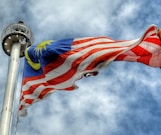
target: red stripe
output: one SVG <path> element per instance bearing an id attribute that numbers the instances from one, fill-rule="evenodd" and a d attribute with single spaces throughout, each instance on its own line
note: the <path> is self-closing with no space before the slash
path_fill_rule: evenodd
<path id="1" fill-rule="evenodd" d="M 154 26 L 149 27 L 148 29 L 144 34 L 144 36 L 148 34 L 150 32 L 156 30 L 156 27 Z M 153 34 L 155 34 L 154 32 Z"/>
<path id="2" fill-rule="evenodd" d="M 146 56 L 138 58 L 137 61 L 138 62 L 145 63 L 143 64 L 149 65 L 149 62 L 152 56 L 153 55 L 148 55 L 150 56 Z"/>
<path id="3" fill-rule="evenodd" d="M 115 57 L 115 56 L 121 52 L 122 52 L 122 50 L 118 50 L 120 51 L 111 52 L 100 56 L 95 59 L 85 70 L 91 70 L 101 62 L 104 61 L 102 62 L 106 61 L 110 60 L 110 59 Z"/>
<path id="4" fill-rule="evenodd" d="M 145 40 L 144 41 L 155 44 L 156 45 L 161 46 L 161 42 L 159 38 L 158 37 L 156 38 L 148 38 Z"/>
<path id="5" fill-rule="evenodd" d="M 39 99 L 43 99 L 46 95 L 52 91 L 54 91 L 54 89 L 52 88 L 47 88 L 43 90 L 38 97 Z M 63 90 L 71 91 L 75 89 L 75 87 L 73 86 L 66 88 Z"/>
<path id="6" fill-rule="evenodd" d="M 23 95 L 29 95 L 33 93 L 35 89 L 39 87 L 40 85 L 47 86 L 50 84 L 46 82 L 42 82 L 44 83 L 35 84 L 30 86 L 29 89 L 25 90 L 22 91 Z"/>
<path id="7" fill-rule="evenodd" d="M 44 74 L 42 74 L 38 76 L 26 77 L 23 79 L 22 85 L 24 85 L 29 81 L 34 80 L 32 81 L 39 79 L 44 78 Z"/>
<path id="8" fill-rule="evenodd" d="M 131 50 L 138 56 L 141 56 L 136 60 L 139 62 L 149 65 L 149 62 L 152 56 L 152 54 L 150 52 L 139 46 L 136 47 Z"/>
<path id="9" fill-rule="evenodd" d="M 115 61 L 119 61 L 124 60 L 124 58 L 128 55 L 124 54 L 122 54 L 118 56 L 115 60 Z"/>
<path id="10" fill-rule="evenodd" d="M 64 63 L 65 59 L 66 58 L 58 57 L 56 60 L 46 65 L 43 69 L 43 74 L 42 74 L 38 76 L 28 77 L 24 78 L 23 83 L 24 86 L 28 81 L 34 80 L 37 80 L 45 77 L 45 75 L 43 75 L 54 69 L 58 67 Z"/>
<path id="11" fill-rule="evenodd" d="M 71 91 L 75 89 L 75 87 L 73 86 L 66 88 L 63 90 Z"/>
<path id="12" fill-rule="evenodd" d="M 30 104 L 32 104 L 35 99 L 25 99 L 25 103 Z"/>
<path id="13" fill-rule="evenodd" d="M 40 94 L 38 97 L 35 98 L 43 99 L 44 97 L 45 95 L 46 97 L 46 94 L 54 90 L 53 88 L 45 88 Z"/>
<path id="14" fill-rule="evenodd" d="M 133 48 L 130 50 L 138 56 L 148 56 L 152 54 L 140 46 L 137 46 Z"/>
<path id="15" fill-rule="evenodd" d="M 98 39 L 104 38 L 112 40 L 111 38 L 103 37 L 92 37 L 90 38 L 91 37 L 84 39 L 78 39 L 77 41 L 77 39 L 73 41 L 72 45 L 74 46 L 75 45 L 81 44 L 87 42 Z"/>
<path id="16" fill-rule="evenodd" d="M 137 62 L 139 62 L 143 63 L 147 65 L 149 65 L 149 62 L 152 56 L 152 54 L 147 50 L 138 45 L 139 46 L 137 46 L 130 50 L 134 53 L 136 54 L 133 56 L 130 55 L 131 56 L 129 57 L 138 57 L 137 60 Z M 132 61 L 132 59 L 128 59 L 128 57 L 126 57 L 126 56 L 130 56 L 128 55 L 126 54 L 122 54 L 115 59 L 117 60 L 121 60 Z M 127 59 L 123 59 L 125 58 L 125 56 Z"/>
<path id="17" fill-rule="evenodd" d="M 22 110 L 24 106 L 22 105 L 20 105 L 19 110 Z"/>

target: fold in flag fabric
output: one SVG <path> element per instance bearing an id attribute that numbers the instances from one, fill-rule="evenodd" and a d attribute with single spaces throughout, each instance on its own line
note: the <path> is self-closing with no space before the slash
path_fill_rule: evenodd
<path id="1" fill-rule="evenodd" d="M 21 116 L 27 115 L 27 110 L 30 105 L 45 98 L 52 93 L 57 90 L 65 90 L 69 91 L 77 88 L 74 82 L 85 76 L 97 75 L 98 72 L 103 68 L 107 67 L 110 62 L 115 61 L 123 61 L 140 62 L 153 67 L 161 67 L 161 42 L 159 34 L 159 29 L 156 25 L 151 25 L 145 32 L 141 38 L 133 40 L 123 40 L 119 41 L 106 37 L 92 37 L 64 39 L 55 41 L 51 40 L 45 41 L 35 46 L 32 46 L 26 49 L 25 54 L 25 62 L 24 75 L 21 94 L 19 111 Z"/>

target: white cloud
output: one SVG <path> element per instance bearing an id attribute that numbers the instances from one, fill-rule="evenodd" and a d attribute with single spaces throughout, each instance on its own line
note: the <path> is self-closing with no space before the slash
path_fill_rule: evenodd
<path id="1" fill-rule="evenodd" d="M 119 13 L 119 17 L 122 19 L 128 19 L 135 18 L 138 14 L 137 13 L 140 9 L 140 5 L 141 7 L 140 3 L 134 2 L 128 2 L 122 5 L 121 6 Z"/>
<path id="2" fill-rule="evenodd" d="M 108 68 L 101 72 L 97 77 L 84 79 L 76 83 L 81 87 L 77 90 L 72 92 L 57 92 L 47 99 L 41 102 L 35 104 L 29 108 L 29 113 L 27 117 L 21 118 L 18 126 L 17 135 L 25 135 L 33 133 L 35 135 L 41 135 L 45 134 L 50 135 L 56 134 L 63 135 L 79 134 L 88 135 L 107 134 L 112 135 L 120 131 L 125 130 L 124 123 L 129 120 L 129 127 L 135 126 L 126 116 L 126 114 L 141 119 L 140 114 L 144 114 L 145 110 L 147 115 L 147 121 L 154 117 L 150 112 L 148 107 L 142 110 L 137 106 L 142 103 L 141 97 L 147 98 L 143 94 L 151 93 L 155 101 L 159 104 L 161 100 L 160 96 L 160 70 L 146 67 L 140 64 L 133 64 L 122 62 L 117 62 L 111 64 Z M 155 14 L 150 12 L 150 7 L 144 11 L 147 13 L 142 12 L 144 7 L 146 7 L 147 2 L 135 0 L 125 0 L 127 1 L 119 0 L 115 1 L 111 0 L 61 0 L 56 0 L 52 1 L 48 0 L 33 0 L 26 3 L 23 1 L 10 1 L 9 0 L 1 2 L 0 11 L 1 24 L 1 28 L 21 18 L 32 28 L 35 38 L 35 43 L 51 38 L 55 39 L 60 38 L 83 36 L 108 35 L 118 39 L 131 39 L 140 36 L 144 31 L 143 24 L 148 26 L 150 22 L 154 23 L 152 19 Z M 0 70 L 2 80 L 0 82 L 2 89 L 4 88 L 4 82 L 7 72 L 6 67 L 8 66 L 8 62 L 2 60 Z M 1 50 L 0 52 L 3 60 L 8 58 Z M 139 115 L 134 115 L 136 110 L 130 106 L 135 106 Z M 156 5 L 152 5 L 157 9 L 161 8 Z M 143 20 L 147 20 L 147 18 L 150 18 L 148 22 Z M 147 16 L 148 12 L 152 15 Z M 157 18 L 156 22 L 160 22 Z M 125 135 L 129 133 L 123 132 Z M 145 102 L 141 107 L 144 107 Z M 18 93 L 16 97 L 18 100 Z M 154 132 L 154 128 L 151 132 Z M 20 82 L 18 84 L 20 87 Z"/>

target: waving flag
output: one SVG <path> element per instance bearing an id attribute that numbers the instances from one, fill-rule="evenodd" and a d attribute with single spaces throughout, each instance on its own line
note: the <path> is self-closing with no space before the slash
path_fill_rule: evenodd
<path id="1" fill-rule="evenodd" d="M 141 38 L 139 39 L 125 41 L 119 41 L 111 39 L 107 37 L 93 37 L 70 39 L 66 39 L 54 41 L 52 40 L 45 41 L 41 43 L 36 46 L 32 46 L 26 50 L 25 55 L 25 65 L 24 76 L 23 81 L 19 112 L 20 110 L 20 115 L 25 115 L 29 106 L 34 103 L 38 101 L 43 99 L 52 93 L 57 90 L 68 90 L 68 91 L 76 89 L 75 81 L 79 80 L 84 76 L 96 75 L 101 69 L 105 67 L 113 61 L 122 60 L 140 62 L 150 66 L 157 67 L 161 67 L 161 43 L 159 35 L 159 29 L 155 25 L 151 25 L 147 30 Z"/>

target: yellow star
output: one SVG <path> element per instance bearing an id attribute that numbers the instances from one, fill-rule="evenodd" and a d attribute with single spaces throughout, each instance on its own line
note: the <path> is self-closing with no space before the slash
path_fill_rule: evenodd
<path id="1" fill-rule="evenodd" d="M 41 54 L 42 56 L 42 51 L 43 49 L 46 50 L 46 46 L 52 44 L 50 43 L 54 41 L 52 40 L 46 40 L 48 41 L 44 41 L 37 45 L 35 49 L 36 56 L 37 55 Z"/>

